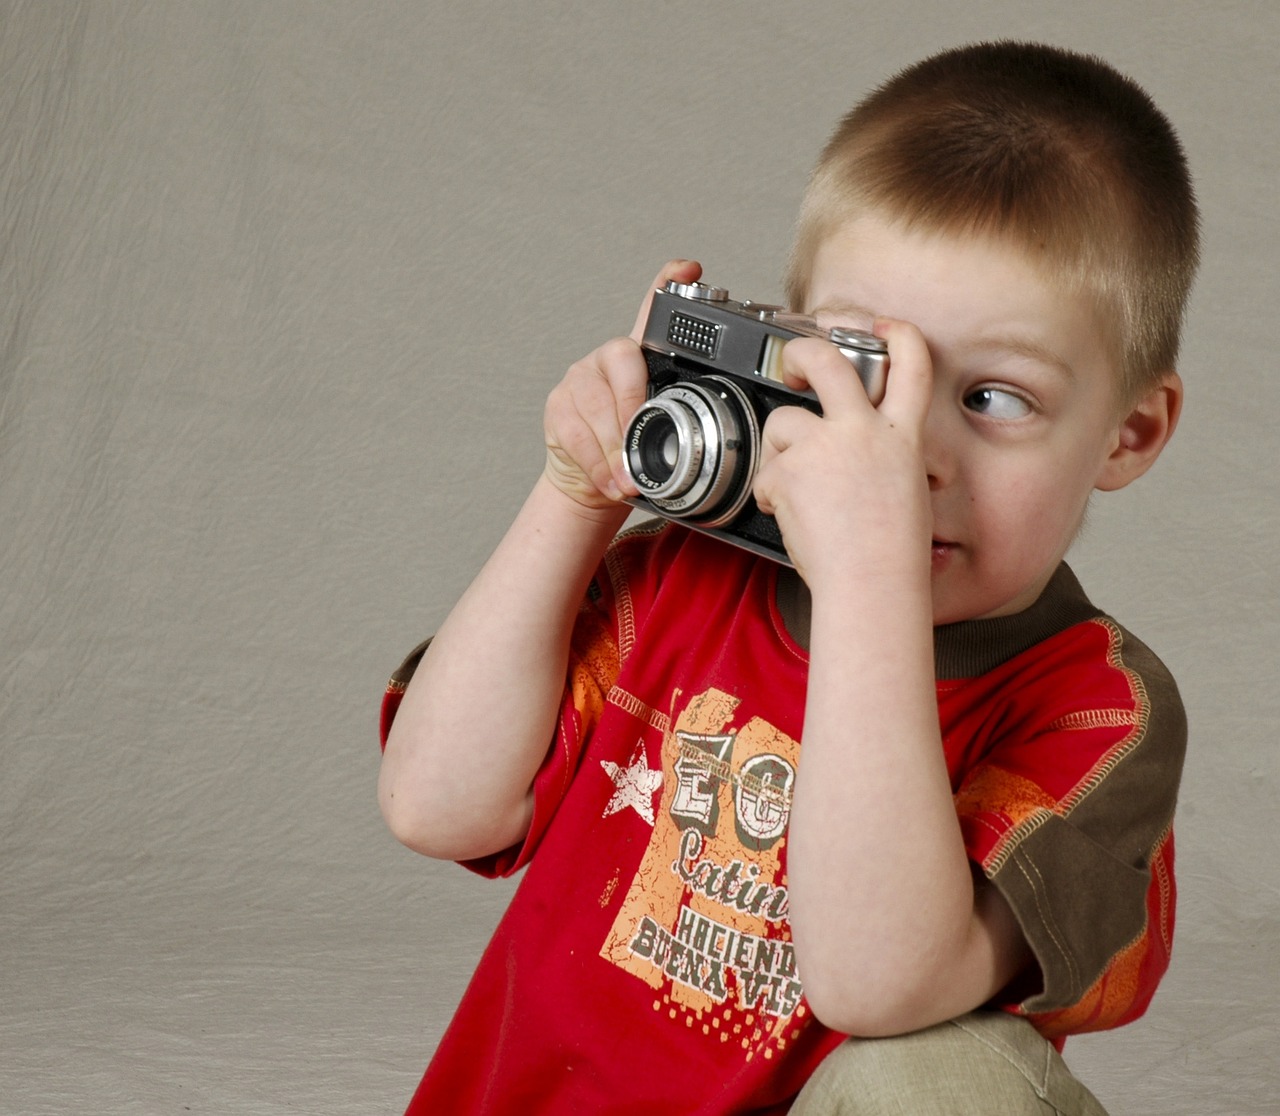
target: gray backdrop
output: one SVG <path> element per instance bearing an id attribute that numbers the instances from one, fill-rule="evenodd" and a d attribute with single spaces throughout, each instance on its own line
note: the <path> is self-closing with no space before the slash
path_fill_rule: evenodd
<path id="1" fill-rule="evenodd" d="M 1123 1032 L 1071 1041 L 1068 1058 L 1117 1115 L 1275 1112 L 1280 960 L 1280 842 L 1277 838 L 1276 519 L 1277 159 L 1280 8 L 1268 0 L 1017 0 L 772 3 L 407 2 L 9 0 L 0 4 L 0 733 L 0 1111 L 7 1113 L 369 1113 L 401 1110 L 508 893 L 396 846 L 375 810 L 376 710 L 385 679 L 403 651 L 435 626 L 498 536 L 539 469 L 541 400 L 570 361 L 629 325 L 644 286 L 669 255 L 692 255 L 741 296 L 773 298 L 806 170 L 837 116 L 876 80 L 930 51 L 975 38 L 1034 37 L 1101 53 L 1146 85 L 1179 126 L 1198 176 L 1207 243 L 1183 367 L 1189 396 L 1183 427 L 1156 472 L 1131 490 L 1099 500 L 1074 562 L 1096 598 L 1161 651 L 1182 682 L 1194 732 L 1178 828 L 1182 906 L 1173 968 L 1147 1017 Z"/>

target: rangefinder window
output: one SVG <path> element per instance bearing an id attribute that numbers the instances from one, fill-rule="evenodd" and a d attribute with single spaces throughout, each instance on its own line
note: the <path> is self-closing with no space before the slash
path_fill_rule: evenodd
<path id="1" fill-rule="evenodd" d="M 779 383 L 783 383 L 782 366 L 782 351 L 788 339 L 770 333 L 765 339 L 758 370 L 761 377 Z"/>

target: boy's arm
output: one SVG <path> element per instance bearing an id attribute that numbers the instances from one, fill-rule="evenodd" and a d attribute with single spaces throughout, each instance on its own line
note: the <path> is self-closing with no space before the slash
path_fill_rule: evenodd
<path id="1" fill-rule="evenodd" d="M 787 369 L 813 386 L 824 404 L 822 418 L 793 407 L 774 412 L 765 430 L 767 445 L 755 492 L 763 507 L 777 516 L 791 557 L 813 593 L 811 656 L 802 753 L 787 841 L 793 936 L 814 1015 L 831 1028 L 862 1036 L 904 1033 L 962 1014 L 991 999 L 1031 958 L 1012 913 L 995 888 L 974 881 L 955 810 L 938 724 L 933 652 L 931 586 L 931 510 L 922 448 L 931 377 L 927 349 L 917 330 L 891 322 L 886 328 L 893 370 L 884 402 L 873 410 L 835 349 L 807 340 L 787 346 Z"/>
<path id="2" fill-rule="evenodd" d="M 564 684 L 574 617 L 599 560 L 630 509 L 621 502 L 628 483 L 621 467 L 621 429 L 646 396 L 647 370 L 635 334 L 606 345 L 572 367 L 548 399 L 545 415 L 547 466 L 505 537 L 439 630 L 404 695 L 389 732 L 379 777 L 379 802 L 387 823 L 401 842 L 428 855 L 451 859 L 476 859 L 518 843 L 528 831 L 532 810 L 532 783 L 552 739 Z M 660 272 L 655 286 L 672 278 L 689 283 L 701 273 L 696 263 L 675 260 Z M 643 327 L 648 299 L 636 323 Z"/>

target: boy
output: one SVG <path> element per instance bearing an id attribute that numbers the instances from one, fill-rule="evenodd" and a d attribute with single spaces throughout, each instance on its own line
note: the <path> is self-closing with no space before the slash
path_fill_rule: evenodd
<path id="1" fill-rule="evenodd" d="M 1174 360 L 1198 245 L 1195 202 L 1177 137 L 1143 92 L 1100 62 L 1048 48 L 1004 42 L 950 51 L 902 72 L 852 111 L 824 151 L 805 197 L 787 285 L 791 304 L 824 324 L 871 328 L 888 342 L 890 368 L 884 401 L 873 408 L 838 350 L 816 338 L 791 342 L 782 360 L 788 383 L 816 390 L 823 414 L 783 407 L 768 418 L 754 496 L 777 519 L 795 571 L 671 524 L 648 525 L 611 542 L 628 514 L 620 430 L 645 397 L 645 362 L 633 338 L 611 342 L 571 368 L 546 404 L 547 467 L 512 527 L 420 660 L 412 656 L 386 697 L 380 802 L 393 832 L 410 847 L 493 873 L 529 869 L 411 1106 L 411 1112 L 785 1112 L 821 1064 L 795 1111 L 934 1111 L 917 1086 L 950 1112 L 1101 1111 L 1042 1039 L 1121 1024 L 1143 1012 L 1168 962 L 1173 905 L 1171 821 L 1186 730 L 1169 675 L 1143 646 L 1090 605 L 1062 561 L 1095 489 L 1116 490 L 1146 472 L 1174 431 L 1183 395 Z M 699 265 L 677 260 L 658 280 L 694 281 Z M 947 1069 L 959 1038 L 961 1071 Z"/>

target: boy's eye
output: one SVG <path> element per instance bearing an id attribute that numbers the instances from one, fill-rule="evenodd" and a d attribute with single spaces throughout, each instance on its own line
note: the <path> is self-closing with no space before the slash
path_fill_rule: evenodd
<path id="1" fill-rule="evenodd" d="M 1011 391 L 993 387 L 984 387 L 971 392 L 964 400 L 965 405 L 969 410 L 987 417 L 1004 420 L 1011 420 L 1025 417 L 1033 411 L 1029 402 L 1021 396 Z"/>

